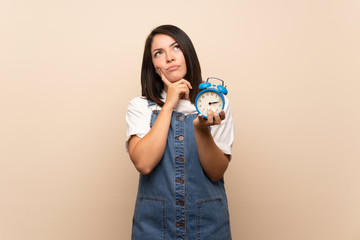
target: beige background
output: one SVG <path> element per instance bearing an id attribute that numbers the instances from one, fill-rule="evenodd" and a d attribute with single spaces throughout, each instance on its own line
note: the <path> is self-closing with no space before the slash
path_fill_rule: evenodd
<path id="1" fill-rule="evenodd" d="M 177 25 L 187 32 L 193 41 L 202 64 L 203 76 L 218 76 L 226 81 L 236 124 L 236 137 L 233 149 L 233 159 L 226 174 L 226 181 L 231 213 L 233 240 L 360 240 L 360 46 L 360 0 L 265 0 L 245 1 L 185 0 L 178 2 L 166 1 L 72 0 L 1 0 L 0 5 L 0 222 L 0 240 L 108 240 L 129 239 L 138 175 L 127 155 L 124 144 L 126 126 L 125 113 L 128 101 L 140 93 L 140 70 L 143 47 L 146 36 L 157 25 L 168 23 Z"/>

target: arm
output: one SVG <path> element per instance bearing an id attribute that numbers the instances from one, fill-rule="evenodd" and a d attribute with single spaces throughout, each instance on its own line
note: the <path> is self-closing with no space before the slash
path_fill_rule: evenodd
<path id="1" fill-rule="evenodd" d="M 215 143 L 209 129 L 209 126 L 219 124 L 221 123 L 221 120 L 225 119 L 225 112 L 221 110 L 220 115 L 218 115 L 209 110 L 207 119 L 205 119 L 200 115 L 195 119 L 193 123 L 194 127 L 194 132 L 201 164 L 205 172 L 212 181 L 216 181 L 222 178 L 228 166 L 229 162 L 229 156 L 224 154 L 220 148 Z"/>
<path id="2" fill-rule="evenodd" d="M 169 109 L 164 106 L 160 112 L 159 115 L 150 131 L 142 138 L 140 138 L 135 135 L 132 136 L 129 141 L 129 154 L 132 161 L 135 167 L 140 173 L 145 175 L 150 173 L 154 167 L 158 164 L 162 157 L 165 149 L 167 138 L 169 128 L 171 119 L 172 109 Z"/>
<path id="3" fill-rule="evenodd" d="M 135 167 L 140 173 L 145 175 L 150 173 L 157 165 L 160 161 L 164 153 L 173 110 L 175 109 L 178 103 L 181 98 L 188 98 L 190 89 L 192 88 L 190 83 L 186 80 L 182 79 L 176 82 L 172 83 L 167 80 L 161 71 L 159 71 L 167 89 L 167 98 L 153 126 L 147 134 L 142 139 L 136 136 L 132 136 L 129 141 L 129 155 Z"/>

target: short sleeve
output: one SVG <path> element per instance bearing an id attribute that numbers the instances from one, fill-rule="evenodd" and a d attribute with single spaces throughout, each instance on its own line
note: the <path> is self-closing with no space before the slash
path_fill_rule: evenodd
<path id="1" fill-rule="evenodd" d="M 141 97 L 136 97 L 129 102 L 126 114 L 127 129 L 126 136 L 126 146 L 128 147 L 127 145 L 128 141 L 132 135 L 135 135 L 141 138 L 145 136 L 149 131 L 150 129 L 151 109 L 149 109 L 147 100 L 145 98 Z"/>
<path id="2" fill-rule="evenodd" d="M 219 148 L 223 151 L 224 154 L 231 155 L 232 151 L 232 147 L 234 139 L 234 123 L 231 109 L 229 99 L 225 97 L 225 105 L 224 109 L 225 113 L 225 118 L 221 123 L 220 125 L 216 125 L 211 127 L 211 133 L 215 142 Z"/>

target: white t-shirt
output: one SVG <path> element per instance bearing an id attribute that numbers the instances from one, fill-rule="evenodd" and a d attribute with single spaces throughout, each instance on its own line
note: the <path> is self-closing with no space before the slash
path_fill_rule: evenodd
<path id="1" fill-rule="evenodd" d="M 161 110 L 161 107 L 157 105 L 148 106 L 148 100 L 144 97 L 136 97 L 130 101 L 127 111 L 126 115 L 127 127 L 126 146 L 128 146 L 128 141 L 133 134 L 141 138 L 145 136 L 150 130 L 150 124 L 152 112 L 154 110 Z M 225 118 L 220 125 L 215 125 L 210 127 L 213 138 L 218 147 L 225 153 L 223 154 L 231 155 L 231 148 L 233 143 L 234 137 L 234 124 L 231 110 L 228 98 L 224 95 L 225 100 L 225 104 L 224 108 L 225 114 Z M 187 100 L 180 100 L 176 108 L 174 111 L 183 113 L 185 115 L 197 113 L 196 109 L 194 104 Z M 166 99 L 166 92 L 163 92 L 162 99 Z"/>

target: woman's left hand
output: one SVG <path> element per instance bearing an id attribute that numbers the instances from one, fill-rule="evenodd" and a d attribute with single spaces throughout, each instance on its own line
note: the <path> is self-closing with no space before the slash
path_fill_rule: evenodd
<path id="1" fill-rule="evenodd" d="M 222 178 L 228 166 L 229 162 L 229 157 L 223 153 L 223 152 L 216 144 L 214 140 L 210 131 L 209 126 L 216 125 L 220 125 L 221 121 L 225 119 L 225 113 L 222 109 L 219 114 L 209 110 L 207 114 L 207 119 L 200 115 L 193 121 L 194 131 L 200 162 L 205 172 L 210 179 L 215 182 Z"/>
<path id="2" fill-rule="evenodd" d="M 215 113 L 211 110 L 208 110 L 207 114 L 207 118 L 205 118 L 201 115 L 199 114 L 198 116 L 193 122 L 194 127 L 200 130 L 203 130 L 208 129 L 209 126 L 215 125 L 219 125 L 221 122 L 221 121 L 225 119 L 225 113 L 223 109 L 222 111 L 221 109 L 220 114 Z"/>

